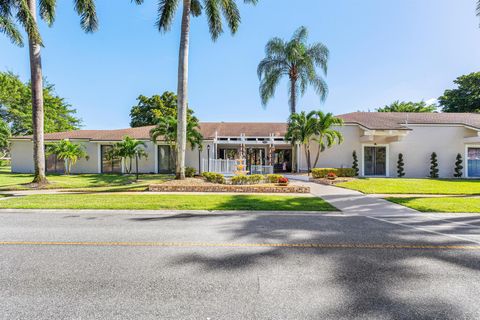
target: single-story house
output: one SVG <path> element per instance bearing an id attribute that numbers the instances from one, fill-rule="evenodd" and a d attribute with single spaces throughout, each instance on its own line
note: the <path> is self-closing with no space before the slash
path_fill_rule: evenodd
<path id="1" fill-rule="evenodd" d="M 396 177 L 398 154 L 402 153 L 404 157 L 406 177 L 425 177 L 429 175 L 430 167 L 430 157 L 433 151 L 438 155 L 439 175 L 446 178 L 453 176 L 456 157 L 459 153 L 463 156 L 464 176 L 470 178 L 480 178 L 480 114 L 466 113 L 398 113 L 354 112 L 337 116 L 345 121 L 345 125 L 337 128 L 344 134 L 344 142 L 322 152 L 317 167 L 351 167 L 353 162 L 352 153 L 356 150 L 361 176 Z M 199 127 L 204 137 L 203 150 L 188 150 L 186 156 L 186 165 L 200 171 L 213 171 L 231 174 L 235 169 L 235 160 L 240 158 L 244 159 L 248 171 L 264 173 L 275 172 L 290 172 L 292 168 L 292 159 L 296 159 L 300 171 L 308 170 L 303 148 L 292 149 L 291 143 L 284 138 L 287 127 L 287 123 L 276 123 L 202 122 Z M 172 173 L 174 169 L 170 146 L 163 141 L 151 142 L 149 134 L 152 126 L 114 130 L 83 130 L 45 134 L 46 143 L 67 139 L 83 144 L 89 155 L 88 159 L 81 159 L 73 168 L 73 173 L 122 173 L 121 160 L 108 160 L 105 155 L 112 145 L 127 135 L 146 142 L 148 157 L 140 160 L 139 169 L 142 173 Z M 23 173 L 33 172 L 32 141 L 31 136 L 11 138 L 12 171 Z M 47 172 L 58 172 L 63 170 L 63 163 L 50 155 L 46 160 Z M 318 147 L 316 143 L 312 142 L 311 149 L 314 156 Z M 297 157 L 292 157 L 292 150 L 297 150 Z"/>

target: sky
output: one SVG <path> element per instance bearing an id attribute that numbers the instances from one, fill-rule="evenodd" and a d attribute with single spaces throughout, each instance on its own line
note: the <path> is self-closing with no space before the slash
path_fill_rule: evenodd
<path id="1" fill-rule="evenodd" d="M 264 46 L 274 36 L 289 39 L 298 26 L 306 26 L 309 30 L 309 42 L 323 42 L 331 50 L 326 79 L 329 89 L 327 100 L 323 104 L 311 89 L 299 100 L 298 110 L 321 110 L 338 114 L 356 111 L 372 111 L 396 100 L 409 101 L 432 101 L 443 94 L 445 89 L 454 87 L 453 81 L 457 76 L 480 70 L 480 19 L 475 17 L 475 0 L 260 0 L 257 6 L 246 5 L 238 0 L 243 21 L 237 34 L 224 33 L 215 43 L 210 40 L 205 15 L 192 19 L 189 82 L 189 104 L 201 121 L 285 121 L 289 114 L 286 78 L 279 86 L 275 96 L 265 108 L 261 106 L 258 90 L 259 81 L 256 72 L 257 65 L 264 56 Z M 156 18 L 157 0 L 147 0 L 139 7 L 126 0 L 97 0 L 100 28 L 95 34 L 85 34 L 81 29 L 71 1 L 58 1 L 57 18 L 51 29 L 41 22 L 41 31 L 45 45 L 42 54 L 44 75 L 49 82 L 55 84 L 57 93 L 64 98 L 76 109 L 85 129 L 111 129 L 129 127 L 129 112 L 140 94 L 147 95 L 160 94 L 167 90 L 176 92 L 180 15 L 179 10 L 170 33 L 159 33 L 154 24 Z M 13 71 L 25 81 L 29 78 L 28 49 L 15 47 L 4 35 L 0 34 L 0 71 Z"/>

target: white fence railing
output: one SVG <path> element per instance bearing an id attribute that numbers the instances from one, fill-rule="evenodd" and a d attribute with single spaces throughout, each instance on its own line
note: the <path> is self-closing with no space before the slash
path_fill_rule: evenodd
<path id="1" fill-rule="evenodd" d="M 273 166 L 257 165 L 252 165 L 250 171 L 251 174 L 273 174 Z"/>
<path id="2" fill-rule="evenodd" d="M 214 172 L 228 175 L 233 174 L 237 170 L 236 167 L 237 163 L 235 160 L 213 159 L 207 160 L 209 159 L 202 159 L 202 169 L 201 167 L 202 172 Z M 251 165 L 250 168 L 245 168 L 245 170 L 249 170 L 251 174 L 273 174 L 273 166 L 257 165 Z"/>

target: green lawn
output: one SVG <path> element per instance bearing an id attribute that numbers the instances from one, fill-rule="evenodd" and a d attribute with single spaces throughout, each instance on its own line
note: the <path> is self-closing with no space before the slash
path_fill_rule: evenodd
<path id="1" fill-rule="evenodd" d="M 441 212 L 464 213 L 480 213 L 480 198 L 449 197 L 442 197 L 440 198 L 386 198 L 386 200 L 423 212 Z"/>
<path id="2" fill-rule="evenodd" d="M 359 191 L 368 194 L 436 194 L 459 195 L 475 195 L 480 194 L 480 180 L 437 179 L 415 179 L 393 178 L 364 178 L 336 184 L 336 186 L 342 187 Z"/>
<path id="3" fill-rule="evenodd" d="M 0 201 L 0 208 L 29 209 L 141 209 L 149 210 L 162 209 L 207 210 L 261 210 L 270 211 L 274 210 L 285 211 L 335 211 L 335 208 L 320 198 L 312 197 L 279 196 L 261 195 L 188 195 L 122 194 L 56 194 L 54 195 L 33 195 Z"/>
<path id="4" fill-rule="evenodd" d="M 135 176 L 120 175 L 112 174 L 81 174 L 68 176 L 62 175 L 47 175 L 50 184 L 45 187 L 51 189 L 76 189 L 96 191 L 98 192 L 105 191 L 142 191 L 147 189 L 148 184 L 155 183 L 159 183 L 171 178 L 171 176 L 150 174 L 140 175 L 138 182 L 135 182 Z M 30 189 L 29 184 L 33 178 L 33 174 L 22 174 L 10 173 L 9 167 L 2 167 L 0 170 L 0 191 L 19 190 L 26 190 Z"/>

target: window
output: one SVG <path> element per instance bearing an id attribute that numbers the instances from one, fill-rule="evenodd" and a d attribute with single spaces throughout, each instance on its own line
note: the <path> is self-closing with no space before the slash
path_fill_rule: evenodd
<path id="1" fill-rule="evenodd" d="M 48 156 L 47 155 L 45 165 L 46 163 L 46 171 L 47 173 L 51 173 L 60 174 L 65 172 L 65 161 L 57 158 L 57 155 L 53 154 L 52 154 Z"/>
<path id="2" fill-rule="evenodd" d="M 219 148 L 219 154 L 218 158 L 221 159 L 226 159 L 233 160 L 237 159 L 237 149 L 229 148 Z"/>
<path id="3" fill-rule="evenodd" d="M 108 159 L 108 155 L 107 157 L 108 152 L 112 150 L 114 146 L 108 145 L 102 145 L 101 148 L 101 155 L 102 165 L 101 172 L 104 173 L 121 173 L 122 169 L 121 168 L 121 160 L 120 158 Z"/>
<path id="4" fill-rule="evenodd" d="M 467 158 L 468 164 L 468 177 L 480 177 L 480 147 L 476 148 L 468 148 L 468 160 Z"/>
<path id="5" fill-rule="evenodd" d="M 158 172 L 161 173 L 174 173 L 175 171 L 175 167 L 174 163 L 173 154 L 171 151 L 171 147 L 167 145 L 158 145 Z"/>

